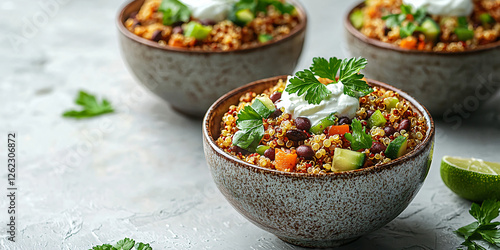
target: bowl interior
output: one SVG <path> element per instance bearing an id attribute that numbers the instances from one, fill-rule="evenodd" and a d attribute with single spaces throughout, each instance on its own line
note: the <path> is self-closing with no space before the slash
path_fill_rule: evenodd
<path id="1" fill-rule="evenodd" d="M 166 46 L 159 45 L 158 43 L 138 36 L 129 31 L 124 24 L 131 13 L 138 12 L 145 0 L 132 0 L 122 8 L 117 17 L 116 24 L 121 33 L 131 39 L 151 47 L 164 50 L 176 52 L 199 53 L 205 54 L 210 53 L 237 53 L 249 51 L 259 48 L 269 46 L 280 43 L 293 37 L 300 34 L 307 26 L 307 15 L 302 5 L 296 0 L 287 0 L 296 7 L 300 23 L 288 34 L 278 40 L 267 43 L 253 45 L 243 49 L 230 50 L 226 51 L 208 51 L 197 48 L 186 48 Z"/>
<path id="2" fill-rule="evenodd" d="M 263 171 L 279 172 L 288 175 L 308 176 L 317 178 L 318 175 L 301 173 L 291 173 L 268 169 L 258 166 L 250 164 L 235 158 L 218 147 L 215 142 L 220 134 L 221 123 L 223 115 L 228 110 L 231 105 L 237 105 L 241 95 L 249 91 L 260 93 L 264 90 L 276 84 L 280 79 L 286 81 L 287 76 L 277 76 L 270 78 L 261 80 L 245 85 L 230 92 L 218 99 L 208 110 L 205 116 L 203 126 L 203 133 L 207 138 L 211 146 L 225 157 L 232 158 L 244 166 L 259 169 Z M 408 94 L 392 86 L 375 80 L 367 79 L 369 85 L 376 86 L 399 93 L 401 97 L 409 102 L 413 110 L 426 119 L 428 128 L 425 136 L 421 143 L 414 149 L 403 156 L 384 164 L 350 171 L 333 173 L 326 175 L 351 175 L 355 173 L 360 173 L 366 171 L 372 171 L 389 166 L 395 166 L 409 158 L 418 154 L 432 141 L 435 131 L 434 122 L 428 110 L 412 97 Z"/>

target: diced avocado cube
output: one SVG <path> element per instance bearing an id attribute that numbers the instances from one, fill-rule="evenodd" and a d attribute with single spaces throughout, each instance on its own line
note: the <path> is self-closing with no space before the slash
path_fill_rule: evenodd
<path id="1" fill-rule="evenodd" d="M 361 29 L 361 28 L 363 25 L 363 21 L 364 15 L 363 13 L 359 8 L 351 13 L 350 17 L 349 17 L 352 24 L 356 29 Z"/>
<path id="2" fill-rule="evenodd" d="M 260 145 L 258 147 L 257 145 L 256 152 L 260 155 L 264 155 L 265 151 L 270 148 L 270 146 Z"/>
<path id="3" fill-rule="evenodd" d="M 212 31 L 212 27 L 208 26 L 205 26 L 197 22 L 194 21 L 190 21 L 185 27 L 184 32 L 184 36 L 189 37 L 193 37 L 197 40 L 202 40 L 206 38 L 210 33 Z"/>
<path id="4" fill-rule="evenodd" d="M 391 142 L 387 147 L 385 153 L 386 156 L 392 159 L 395 159 L 401 156 L 406 153 L 407 147 L 407 137 L 403 136 L 399 136 Z"/>
<path id="5" fill-rule="evenodd" d="M 491 24 L 495 22 L 495 18 L 494 20 L 493 17 L 487 13 L 482 13 L 484 14 L 480 14 L 479 18 L 482 24 L 485 25 Z"/>
<path id="6" fill-rule="evenodd" d="M 474 36 L 474 31 L 467 28 L 459 27 L 455 29 L 454 32 L 457 36 L 460 41 L 466 41 L 472 39 Z"/>
<path id="7" fill-rule="evenodd" d="M 361 152 L 358 152 L 346 149 L 339 148 L 335 148 L 334 153 L 334 155 L 332 163 L 332 167 L 334 170 L 341 171 L 345 171 L 358 169 L 363 166 L 365 159 L 365 154 Z"/>
<path id="8" fill-rule="evenodd" d="M 434 20 L 430 18 L 426 18 L 422 23 L 420 29 L 419 29 L 424 35 L 428 41 L 436 41 L 440 33 L 441 32 L 440 27 Z"/>
<path id="9" fill-rule="evenodd" d="M 264 43 L 269 41 L 273 39 L 273 36 L 269 34 L 260 34 L 258 37 L 258 39 L 260 43 Z"/>
<path id="10" fill-rule="evenodd" d="M 314 134 L 320 134 L 329 126 L 334 125 L 337 119 L 337 117 L 333 114 L 332 114 L 327 117 L 324 118 L 315 124 L 310 128 L 310 132 Z"/>
<path id="11" fill-rule="evenodd" d="M 387 121 L 384 116 L 381 112 L 380 110 L 376 110 L 367 121 L 370 128 L 373 127 L 379 127 L 384 125 Z"/>
<path id="12" fill-rule="evenodd" d="M 266 118 L 276 110 L 275 106 L 269 97 L 261 95 L 257 97 L 252 105 L 252 108 L 262 117 Z"/>

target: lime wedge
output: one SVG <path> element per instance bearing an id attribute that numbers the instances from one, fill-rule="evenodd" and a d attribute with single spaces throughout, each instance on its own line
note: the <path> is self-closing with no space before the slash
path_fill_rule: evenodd
<path id="1" fill-rule="evenodd" d="M 472 201 L 479 202 L 488 199 L 495 199 L 500 200 L 500 163 L 489 162 L 473 158 L 464 158 L 448 156 L 442 158 L 440 171 L 442 180 L 448 188 L 461 197 Z"/>

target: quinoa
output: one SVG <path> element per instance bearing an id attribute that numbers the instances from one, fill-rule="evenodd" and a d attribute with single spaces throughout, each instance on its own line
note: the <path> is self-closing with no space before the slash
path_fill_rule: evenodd
<path id="1" fill-rule="evenodd" d="M 267 7 L 267 12 L 259 12 L 254 19 L 245 26 L 241 27 L 228 20 L 215 23 L 209 20 L 198 20 L 191 17 L 191 21 L 195 21 L 212 28 L 208 36 L 202 40 L 184 36 L 182 31 L 187 23 L 180 23 L 169 26 L 163 24 L 163 14 L 157 10 L 163 0 L 146 0 L 140 9 L 138 13 L 133 13 L 125 22 L 125 27 L 130 31 L 136 35 L 146 39 L 158 42 L 159 45 L 187 48 L 191 48 L 208 51 L 225 51 L 249 48 L 257 45 L 261 43 L 258 38 L 260 34 L 272 35 L 272 40 L 279 40 L 292 32 L 297 27 L 300 22 L 298 15 L 285 13 L 283 14 L 277 10 L 271 5 Z"/>
<path id="2" fill-rule="evenodd" d="M 397 137 L 401 135 L 407 138 L 407 152 L 412 150 L 424 140 L 428 128 L 425 118 L 419 113 L 415 111 L 408 101 L 400 97 L 398 93 L 374 86 L 374 92 L 359 99 L 360 108 L 358 109 L 354 118 L 360 121 L 372 138 L 373 142 L 381 143 L 386 147 Z M 350 142 L 342 135 L 337 134 L 329 136 L 326 131 L 320 134 L 309 134 L 307 139 L 300 141 L 293 141 L 288 139 L 286 133 L 291 130 L 297 130 L 295 119 L 283 109 L 277 112 L 278 116 L 263 119 L 265 133 L 260 143 L 276 150 L 283 150 L 294 153 L 300 145 L 310 146 L 315 153 L 311 160 L 303 157 L 298 157 L 295 167 L 289 172 L 320 174 L 325 174 L 335 172 L 332 166 L 335 148 L 351 149 Z M 236 123 L 239 111 L 254 101 L 257 96 L 256 92 L 247 92 L 240 97 L 238 105 L 232 105 L 222 118 L 220 135 L 215 143 L 226 152 L 243 161 L 265 168 L 276 169 L 275 160 L 257 153 L 251 153 L 233 145 L 232 138 L 238 130 Z M 371 148 L 358 151 L 365 154 L 364 168 L 385 163 L 394 160 L 385 156 L 384 152 L 373 153 Z M 367 121 L 370 111 L 380 110 L 387 121 L 383 127 L 374 126 L 370 130 L 367 126 Z M 285 89 L 285 83 L 280 79 L 276 85 L 264 91 L 260 94 L 268 97 L 272 94 Z M 386 109 L 387 100 L 393 97 L 398 98 L 398 105 L 390 110 Z M 403 122 L 408 124 L 407 129 L 400 129 Z M 387 135 L 386 130 L 392 133 Z M 341 120 L 337 120 L 336 125 Z"/>
<path id="3" fill-rule="evenodd" d="M 500 41 L 500 0 L 473 0 L 474 8 L 473 13 L 467 17 L 467 22 L 468 28 L 473 30 L 473 38 L 465 41 L 460 41 L 454 31 L 458 24 L 458 17 L 450 16 L 427 15 L 439 25 L 441 31 L 436 41 L 428 41 L 422 32 L 415 32 L 411 35 L 401 39 L 400 32 L 400 27 L 387 28 L 385 20 L 381 17 L 391 14 L 396 14 L 401 13 L 402 0 L 372 0 L 364 2 L 367 4 L 361 8 L 363 15 L 363 26 L 358 30 L 366 36 L 372 38 L 399 46 L 403 48 L 426 51 L 447 52 L 456 52 L 470 50 L 480 47 L 480 46 Z M 494 19 L 494 23 L 482 24 L 479 18 L 481 14 L 488 14 Z M 403 22 L 405 25 L 408 21 Z"/>

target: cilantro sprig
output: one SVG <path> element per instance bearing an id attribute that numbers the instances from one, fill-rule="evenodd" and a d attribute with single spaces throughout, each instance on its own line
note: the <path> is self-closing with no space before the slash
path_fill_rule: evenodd
<path id="1" fill-rule="evenodd" d="M 246 105 L 238 114 L 238 119 L 236 123 L 238 130 L 233 137 L 233 145 L 237 146 L 241 148 L 246 149 L 250 151 L 254 151 L 259 144 L 265 132 L 263 122 L 263 117 L 256 112 L 250 105 Z"/>
<path id="2" fill-rule="evenodd" d="M 347 133 L 346 132 L 345 137 L 351 144 L 351 149 L 355 151 L 359 150 L 360 149 L 364 149 L 371 148 L 372 144 L 372 139 L 371 135 L 367 134 L 366 131 L 366 127 L 363 127 L 360 121 L 356 119 L 353 119 L 351 124 L 352 130 L 352 135 L 351 133 Z"/>
<path id="3" fill-rule="evenodd" d="M 124 238 L 116 243 L 114 246 L 109 244 L 105 244 L 97 246 L 95 246 L 91 249 L 89 250 L 133 250 L 131 249 L 140 250 L 152 250 L 152 247 L 148 244 L 146 244 L 141 242 L 137 242 L 136 244 L 135 240 L 127 238 Z"/>
<path id="4" fill-rule="evenodd" d="M 81 111 L 73 110 L 67 111 L 63 113 L 64 117 L 76 118 L 77 119 L 94 117 L 100 115 L 115 112 L 109 101 L 104 98 L 101 103 L 98 102 L 95 96 L 88 93 L 84 91 L 80 91 L 75 102 L 75 103 L 83 108 Z"/>
<path id="5" fill-rule="evenodd" d="M 191 16 L 191 12 L 187 6 L 180 1 L 178 0 L 163 0 L 160 5 L 158 9 L 159 12 L 163 13 L 163 24 L 169 26 L 177 22 L 187 22 L 189 21 Z"/>
<path id="6" fill-rule="evenodd" d="M 312 66 L 310 68 L 303 71 L 298 71 L 287 86 L 285 90 L 289 93 L 296 93 L 300 96 L 305 95 L 304 98 L 309 104 L 318 104 L 328 96 L 332 92 L 326 88 L 328 87 L 317 80 L 316 76 L 329 79 L 335 83 L 341 82 L 344 86 L 344 94 L 357 98 L 362 97 L 374 91 L 363 79 L 364 75 L 359 73 L 367 64 L 367 60 L 363 58 L 338 59 L 334 57 L 328 60 L 321 57 L 314 57 Z M 338 73 L 338 80 L 336 77 Z"/>
<path id="7" fill-rule="evenodd" d="M 418 8 L 414 12 L 412 6 L 408 5 L 402 4 L 400 8 L 401 8 L 401 14 L 390 14 L 382 17 L 382 19 L 386 21 L 386 26 L 389 28 L 400 27 L 400 37 L 405 38 L 412 35 L 416 31 L 421 29 L 420 26 L 426 17 L 427 13 L 425 8 Z M 414 21 L 408 20 L 410 21 L 403 26 L 403 22 L 408 19 L 409 16 L 412 16 Z"/>
<path id="8" fill-rule="evenodd" d="M 285 3 L 278 0 L 240 0 L 235 3 L 232 10 L 229 14 L 229 20 L 236 24 L 240 26 L 245 26 L 248 22 L 243 22 L 237 18 L 236 13 L 243 10 L 247 10 L 252 13 L 254 18 L 260 12 L 267 13 L 267 7 L 271 5 L 278 11 L 284 14 L 293 14 L 295 10 L 295 6 L 289 3 Z"/>
<path id="9" fill-rule="evenodd" d="M 474 241 L 481 239 L 497 247 L 500 247 L 500 228 L 498 228 L 500 222 L 493 222 L 491 221 L 499 216 L 500 208 L 500 202 L 492 200 L 485 200 L 480 207 L 478 203 L 473 203 L 469 212 L 477 221 L 463 227 L 462 227 L 455 231 L 458 235 L 462 236 L 466 240 L 460 245 L 467 247 L 468 250 L 479 249 L 484 250 L 486 249 Z"/>

